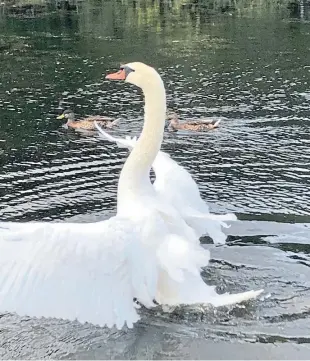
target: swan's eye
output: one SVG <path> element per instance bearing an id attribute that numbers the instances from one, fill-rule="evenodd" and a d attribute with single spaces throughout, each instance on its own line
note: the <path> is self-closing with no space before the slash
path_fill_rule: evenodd
<path id="1" fill-rule="evenodd" d="M 125 71 L 126 78 L 129 74 L 130 73 L 136 71 L 128 66 L 124 66 L 126 65 L 120 67 L 121 71 Z"/>

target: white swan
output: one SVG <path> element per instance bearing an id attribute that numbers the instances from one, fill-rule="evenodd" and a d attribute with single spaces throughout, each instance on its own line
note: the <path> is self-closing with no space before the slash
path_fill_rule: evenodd
<path id="1" fill-rule="evenodd" d="M 237 217 L 233 214 L 214 215 L 210 213 L 208 205 L 202 200 L 198 186 L 188 171 L 172 159 L 169 154 L 159 151 L 152 166 L 156 176 L 153 185 L 158 195 L 173 205 L 174 208 L 178 209 L 181 215 L 188 225 L 194 229 L 197 237 L 207 234 L 212 238 L 215 244 L 225 244 L 226 236 L 222 231 L 221 227 L 227 228 L 229 226 L 223 221 L 236 221 Z M 101 135 L 110 141 L 115 143 L 120 147 L 125 147 L 132 150 L 137 141 L 137 137 L 133 137 L 117 138 L 106 132 L 95 122 L 95 125 Z"/>
<path id="2" fill-rule="evenodd" d="M 209 255 L 197 242 L 193 242 L 192 234 L 178 217 L 178 211 L 160 200 L 149 179 L 149 171 L 161 145 L 164 130 L 165 106 L 165 90 L 159 74 L 152 68 L 141 63 L 131 63 L 122 67 L 120 71 L 106 77 L 110 79 L 122 79 L 142 88 L 145 98 L 145 122 L 140 138 L 125 163 L 120 175 L 118 187 L 117 215 L 106 221 L 86 224 L 70 223 L 54 223 L 40 222 L 20 223 L 0 222 L 0 312 L 13 312 L 34 317 L 54 317 L 91 323 L 111 327 L 115 324 L 119 329 L 126 323 L 129 328 L 139 319 L 133 297 L 137 298 L 139 302 L 147 307 L 152 307 L 154 298 L 160 304 L 177 305 L 185 303 L 210 303 L 216 306 L 235 303 L 256 297 L 262 290 L 230 295 L 217 295 L 214 288 L 206 285 L 200 275 L 201 267 L 208 263 Z M 157 94 L 156 100 L 152 94 Z"/>

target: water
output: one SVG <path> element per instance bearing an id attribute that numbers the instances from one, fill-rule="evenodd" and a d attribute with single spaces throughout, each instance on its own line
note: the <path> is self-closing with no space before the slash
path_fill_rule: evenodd
<path id="1" fill-rule="evenodd" d="M 95 221 L 115 214 L 117 179 L 128 152 L 100 139 L 94 134 L 85 134 L 64 129 L 56 118 L 62 107 L 69 106 L 80 116 L 100 114 L 122 118 L 119 128 L 112 132 L 116 135 L 139 135 L 143 118 L 143 101 L 140 91 L 127 84 L 104 81 L 105 73 L 117 70 L 119 63 L 137 60 L 156 66 L 163 78 L 167 89 L 168 108 L 178 111 L 182 119 L 206 116 L 219 116 L 224 118 L 219 129 L 208 133 L 165 133 L 163 149 L 192 173 L 199 185 L 203 196 L 214 212 L 235 211 L 240 221 L 228 229 L 228 246 L 214 247 L 207 238 L 201 240 L 211 251 L 213 260 L 203 273 L 207 283 L 218 285 L 219 291 L 239 291 L 263 287 L 266 291 L 262 298 L 244 305 L 214 310 L 189 309 L 181 308 L 165 314 L 160 310 L 142 311 L 142 320 L 133 330 L 118 332 L 56 320 L 37 320 L 5 314 L 0 317 L 0 358 L 60 358 L 91 359 L 95 358 L 210 359 L 260 359 L 307 359 L 310 351 L 310 219 L 309 86 L 310 57 L 309 53 L 310 25 L 305 11 L 302 21 L 291 16 L 285 8 L 279 9 L 218 13 L 206 13 L 198 9 L 181 9 L 176 1 L 166 5 L 155 3 L 107 2 L 83 3 L 76 12 L 51 11 L 33 16 L 1 15 L 0 34 L 0 145 L 1 149 L 0 204 L 1 220 Z"/>

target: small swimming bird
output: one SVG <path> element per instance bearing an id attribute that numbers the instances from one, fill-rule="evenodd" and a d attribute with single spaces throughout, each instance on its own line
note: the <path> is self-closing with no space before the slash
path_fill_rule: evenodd
<path id="1" fill-rule="evenodd" d="M 67 121 L 66 126 L 71 128 L 89 130 L 95 130 L 96 128 L 94 124 L 95 120 L 102 127 L 107 128 L 111 128 L 116 125 L 119 121 L 119 119 L 113 120 L 112 118 L 104 116 L 98 116 L 100 115 L 88 117 L 80 120 L 75 120 L 75 115 L 73 111 L 69 109 L 67 109 L 60 115 L 55 119 L 67 119 Z"/>
<path id="2" fill-rule="evenodd" d="M 186 130 L 199 131 L 203 131 L 218 128 L 219 124 L 221 120 L 219 119 L 208 118 L 204 118 L 200 119 L 187 121 L 181 123 L 180 124 L 179 119 L 177 114 L 173 112 L 170 112 L 167 117 L 170 123 L 168 127 L 169 132 L 170 131 Z"/>

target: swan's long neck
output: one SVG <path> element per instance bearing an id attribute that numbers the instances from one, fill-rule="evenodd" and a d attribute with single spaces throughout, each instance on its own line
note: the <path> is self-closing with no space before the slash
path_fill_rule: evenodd
<path id="1" fill-rule="evenodd" d="M 146 192 L 153 193 L 153 188 L 149 176 L 152 164 L 155 160 L 156 156 L 160 149 L 163 138 L 166 112 L 166 97 L 164 85 L 159 75 L 158 78 L 154 79 L 146 84 L 142 89 L 145 97 L 145 107 L 144 124 L 142 132 L 135 146 L 124 165 L 119 179 L 118 190 L 118 206 L 122 199 L 126 199 L 128 195 L 133 196 L 143 194 Z"/>

